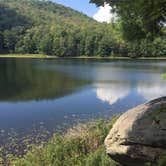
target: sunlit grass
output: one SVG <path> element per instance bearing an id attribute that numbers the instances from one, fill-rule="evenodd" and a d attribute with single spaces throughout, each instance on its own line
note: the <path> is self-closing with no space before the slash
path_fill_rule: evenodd
<path id="1" fill-rule="evenodd" d="M 117 117 L 114 117 L 108 124 L 103 120 L 94 121 L 86 124 L 80 124 L 70 129 L 64 134 L 54 134 L 53 138 L 47 143 L 43 146 L 38 146 L 34 145 L 31 150 L 27 152 L 27 154 L 23 157 L 19 157 L 9 156 L 8 160 L 8 164 L 12 166 L 115 166 L 115 162 L 109 158 L 105 152 L 104 144 L 103 143 L 105 138 L 113 124 L 116 121 Z"/>
<path id="2" fill-rule="evenodd" d="M 57 58 L 57 56 L 53 56 L 41 54 L 0 54 L 0 58 Z"/>
<path id="3" fill-rule="evenodd" d="M 102 59 L 100 60 L 104 59 L 117 60 L 133 60 L 138 59 L 142 60 L 140 59 L 145 60 L 166 60 L 166 57 L 142 57 L 134 58 L 128 57 L 112 56 L 76 56 L 64 57 L 53 55 L 37 54 L 0 54 L 0 58 L 54 58 L 52 59 L 57 58 L 72 59 Z"/>
<path id="4" fill-rule="evenodd" d="M 166 74 L 162 74 L 162 77 L 165 81 L 166 79 Z"/>
<path id="5" fill-rule="evenodd" d="M 106 153 L 104 145 L 104 140 L 107 135 L 109 131 L 117 120 L 118 116 L 111 119 L 109 123 L 108 123 L 103 120 L 93 121 L 86 124 L 80 124 L 70 129 L 64 134 L 59 134 L 55 133 L 51 140 L 45 144 L 35 145 L 31 146 L 31 149 L 27 151 L 27 153 L 23 156 L 15 156 L 9 153 L 6 157 L 7 160 L 4 162 L 2 158 L 0 158 L 0 163 L 11 166 L 120 166 L 116 162 L 112 160 Z M 161 155 L 156 163 L 147 163 L 146 166 L 165 166 L 166 162 L 166 156 L 165 150 L 162 155 Z"/>

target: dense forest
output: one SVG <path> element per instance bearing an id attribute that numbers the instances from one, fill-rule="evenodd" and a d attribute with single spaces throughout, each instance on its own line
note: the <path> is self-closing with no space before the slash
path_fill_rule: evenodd
<path id="1" fill-rule="evenodd" d="M 155 56 L 166 56 L 166 38 L 165 19 L 164 0 L 157 1 L 151 0 L 145 5 L 145 0 L 135 1 L 132 3 L 122 2 L 124 3 L 114 3 L 110 0 L 107 0 L 110 5 L 115 7 L 113 9 L 118 15 L 118 20 L 109 24 L 97 22 L 91 18 L 70 8 L 49 1 L 29 0 L 0 0 L 0 53 L 3 54 L 13 53 L 28 54 L 41 54 L 54 55 L 62 57 L 81 56 L 83 55 L 88 56 L 127 56 L 132 57 Z M 91 0 L 98 5 L 103 5 L 103 1 Z"/>

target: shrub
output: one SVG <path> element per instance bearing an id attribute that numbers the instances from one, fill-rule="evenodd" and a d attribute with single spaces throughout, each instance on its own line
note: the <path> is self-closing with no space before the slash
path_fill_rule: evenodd
<path id="1" fill-rule="evenodd" d="M 109 165 L 110 166 L 114 166 L 115 164 L 107 155 L 105 152 L 105 149 L 103 145 L 104 140 L 110 128 L 113 124 L 117 118 L 118 117 L 114 117 L 109 124 L 107 123 L 103 120 L 101 120 L 90 122 L 86 124 L 81 124 L 68 130 L 68 132 L 67 133 L 63 135 L 55 134 L 51 140 L 44 146 L 34 146 L 31 151 L 30 151 L 22 158 L 14 158 L 14 159 L 10 161 L 10 165 L 19 166 L 105 166 Z"/>
<path id="2" fill-rule="evenodd" d="M 114 163 L 114 161 L 110 159 L 110 157 L 106 154 L 105 149 L 102 145 L 101 147 L 100 147 L 94 152 L 90 153 L 86 159 L 86 164 L 84 165 L 89 166 L 115 166 L 117 165 L 115 161 Z"/>

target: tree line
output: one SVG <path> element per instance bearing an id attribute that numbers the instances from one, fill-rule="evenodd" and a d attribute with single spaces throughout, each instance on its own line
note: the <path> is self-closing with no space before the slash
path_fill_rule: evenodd
<path id="1" fill-rule="evenodd" d="M 50 1 L 28 0 L 0 0 L 0 53 L 44 54 L 53 55 L 64 57 L 79 56 L 85 55 L 86 56 L 127 56 L 131 57 L 152 56 L 166 56 L 166 49 L 165 26 L 163 26 L 164 18 L 157 15 L 155 19 L 150 19 L 149 21 L 145 18 L 141 17 L 136 12 L 140 6 L 140 1 L 127 5 L 127 3 L 113 4 L 112 0 L 107 2 L 116 7 L 112 8 L 115 10 L 119 17 L 118 21 L 109 24 L 103 23 L 99 23 L 88 17 L 76 11 L 57 4 Z M 101 1 L 94 0 L 95 4 L 102 5 Z M 126 12 L 131 10 L 123 10 L 130 8 L 133 10 L 129 15 Z M 147 5 L 144 10 L 149 14 Z M 158 11 L 159 7 L 156 2 L 157 9 L 153 11 Z M 133 6 L 136 6 L 135 11 Z"/>

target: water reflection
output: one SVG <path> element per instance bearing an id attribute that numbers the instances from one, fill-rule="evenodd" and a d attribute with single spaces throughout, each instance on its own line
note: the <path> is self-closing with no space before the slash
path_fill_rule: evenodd
<path id="1" fill-rule="evenodd" d="M 150 100 L 158 97 L 165 96 L 166 94 L 166 83 L 160 82 L 156 83 L 152 83 L 151 82 L 147 83 L 139 83 L 137 88 L 137 92 L 145 98 L 146 100 Z"/>
<path id="2" fill-rule="evenodd" d="M 107 102 L 111 105 L 115 103 L 119 100 L 124 98 L 129 94 L 130 90 L 130 84 L 126 84 L 126 86 L 122 83 L 116 83 L 112 84 L 98 84 L 96 85 L 97 89 L 96 91 L 97 99 L 98 97 L 101 101 L 106 102 Z"/>
<path id="3" fill-rule="evenodd" d="M 104 102 L 106 102 L 110 104 L 110 106 L 116 103 L 120 100 L 124 100 L 128 97 L 130 96 L 134 96 L 136 101 L 136 98 L 141 98 L 145 101 L 151 100 L 156 98 L 161 97 L 166 95 L 166 83 L 159 81 L 157 84 L 156 82 L 154 83 L 148 81 L 146 82 L 138 82 L 134 84 L 128 82 L 128 84 L 122 83 L 101 84 L 94 85 L 96 86 L 96 94 L 97 98 Z M 131 103 L 129 102 L 128 102 L 129 104 Z"/>
<path id="4" fill-rule="evenodd" d="M 5 60 L 7 59 L 2 60 L 1 58 L 0 65 L 0 101 L 23 101 L 34 100 L 39 101 L 37 100 L 53 99 L 65 96 L 72 93 L 88 83 L 88 81 L 80 80 L 68 77 L 67 75 L 59 73 L 59 72 L 47 70 L 40 70 L 40 69 L 36 67 L 36 61 L 34 60 L 12 59 Z M 39 60 L 38 62 L 42 61 L 43 60 Z"/>
<path id="5" fill-rule="evenodd" d="M 24 132 L 24 135 L 33 128 L 40 128 L 41 124 L 52 132 L 53 130 L 63 126 L 64 122 L 66 127 L 68 127 L 77 121 L 85 121 L 92 118 L 97 118 L 101 117 L 108 118 L 114 114 L 118 114 L 123 112 L 130 108 L 147 101 L 148 100 L 162 96 L 166 94 L 166 82 L 162 79 L 161 75 L 166 72 L 166 61 L 139 61 L 105 61 L 83 60 L 65 60 L 61 59 L 53 60 L 11 59 L 0 59 L 0 130 L 5 131 L 9 130 L 13 128 L 19 132 Z"/>

